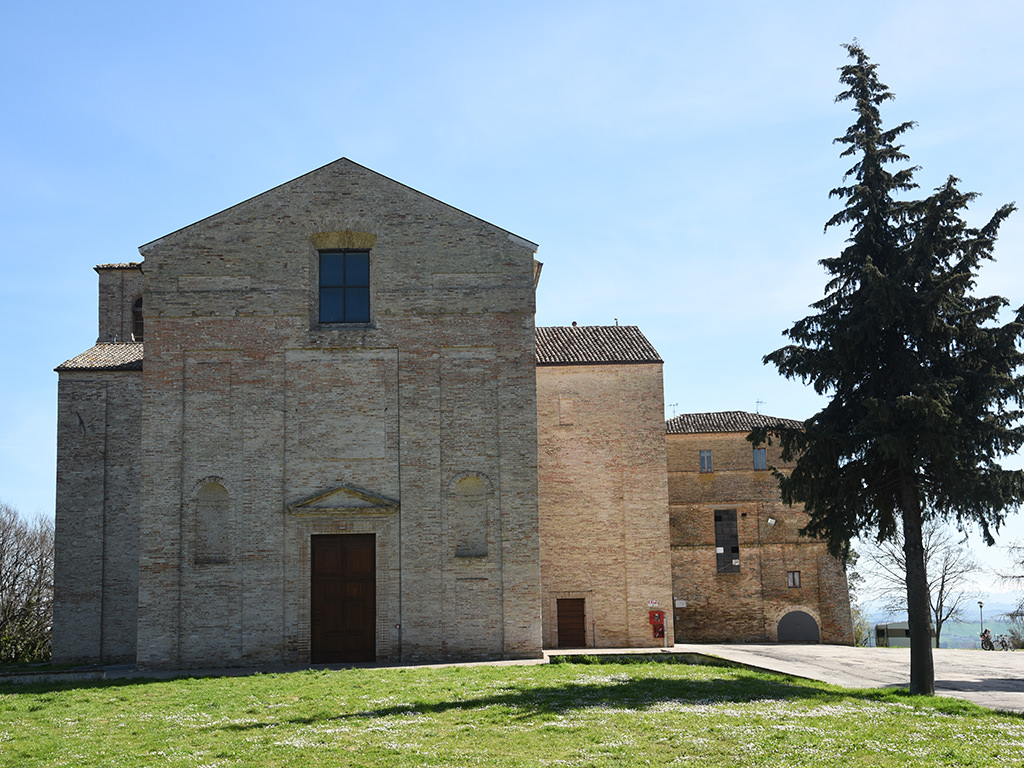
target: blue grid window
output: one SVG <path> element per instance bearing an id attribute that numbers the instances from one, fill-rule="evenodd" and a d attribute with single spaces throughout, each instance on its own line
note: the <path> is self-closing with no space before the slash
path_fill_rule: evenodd
<path id="1" fill-rule="evenodd" d="M 324 323 L 368 323 L 370 319 L 369 280 L 369 251 L 321 251 L 319 270 L 319 322 Z"/>

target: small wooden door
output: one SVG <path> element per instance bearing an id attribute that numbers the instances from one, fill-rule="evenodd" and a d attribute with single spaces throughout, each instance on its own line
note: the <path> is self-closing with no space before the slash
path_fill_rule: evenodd
<path id="1" fill-rule="evenodd" d="M 586 647 L 585 601 L 582 597 L 577 599 L 557 599 L 557 647 L 562 648 Z"/>
<path id="2" fill-rule="evenodd" d="M 316 535 L 311 537 L 311 662 L 322 663 L 374 661 L 376 656 L 375 537 L 372 533 L 345 535 Z"/>

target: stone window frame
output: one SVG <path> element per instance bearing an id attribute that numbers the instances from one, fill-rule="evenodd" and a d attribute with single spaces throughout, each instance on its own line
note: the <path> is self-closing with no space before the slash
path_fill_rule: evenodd
<path id="1" fill-rule="evenodd" d="M 801 578 L 799 570 L 794 570 L 790 571 L 787 571 L 787 587 L 792 589 L 795 588 L 801 588 Z"/>

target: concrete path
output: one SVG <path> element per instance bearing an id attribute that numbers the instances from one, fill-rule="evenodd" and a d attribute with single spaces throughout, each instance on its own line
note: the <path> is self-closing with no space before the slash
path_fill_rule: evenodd
<path id="1" fill-rule="evenodd" d="M 677 644 L 667 652 L 701 654 L 724 659 L 748 666 L 853 688 L 909 687 L 910 654 L 907 648 L 866 648 L 826 645 L 753 644 L 733 645 Z M 988 708 L 1004 711 L 1024 712 L 1024 651 L 1011 652 L 952 649 L 934 649 L 936 694 L 962 698 Z"/>

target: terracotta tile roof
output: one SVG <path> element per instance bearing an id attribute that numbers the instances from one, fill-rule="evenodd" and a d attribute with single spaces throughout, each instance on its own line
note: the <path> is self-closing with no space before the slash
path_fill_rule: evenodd
<path id="1" fill-rule="evenodd" d="M 749 432 L 758 426 L 780 426 L 792 428 L 802 428 L 802 422 L 796 420 L 774 417 L 761 414 L 738 411 L 683 414 L 674 417 L 666 422 L 667 434 L 721 433 L 740 432 Z"/>
<path id="2" fill-rule="evenodd" d="M 142 265 L 142 262 L 130 262 L 126 263 L 112 263 L 96 265 L 93 269 L 97 271 L 102 270 L 129 269 L 141 269 Z"/>
<path id="3" fill-rule="evenodd" d="M 100 343 L 75 357 L 63 363 L 54 370 L 59 372 L 84 370 L 105 371 L 141 371 L 143 367 L 143 342 L 120 342 L 118 343 Z"/>
<path id="4" fill-rule="evenodd" d="M 538 366 L 553 365 L 577 365 L 626 363 L 630 364 L 663 362 L 655 349 L 636 326 L 617 326 L 604 326 L 536 327 L 536 361 Z"/>

